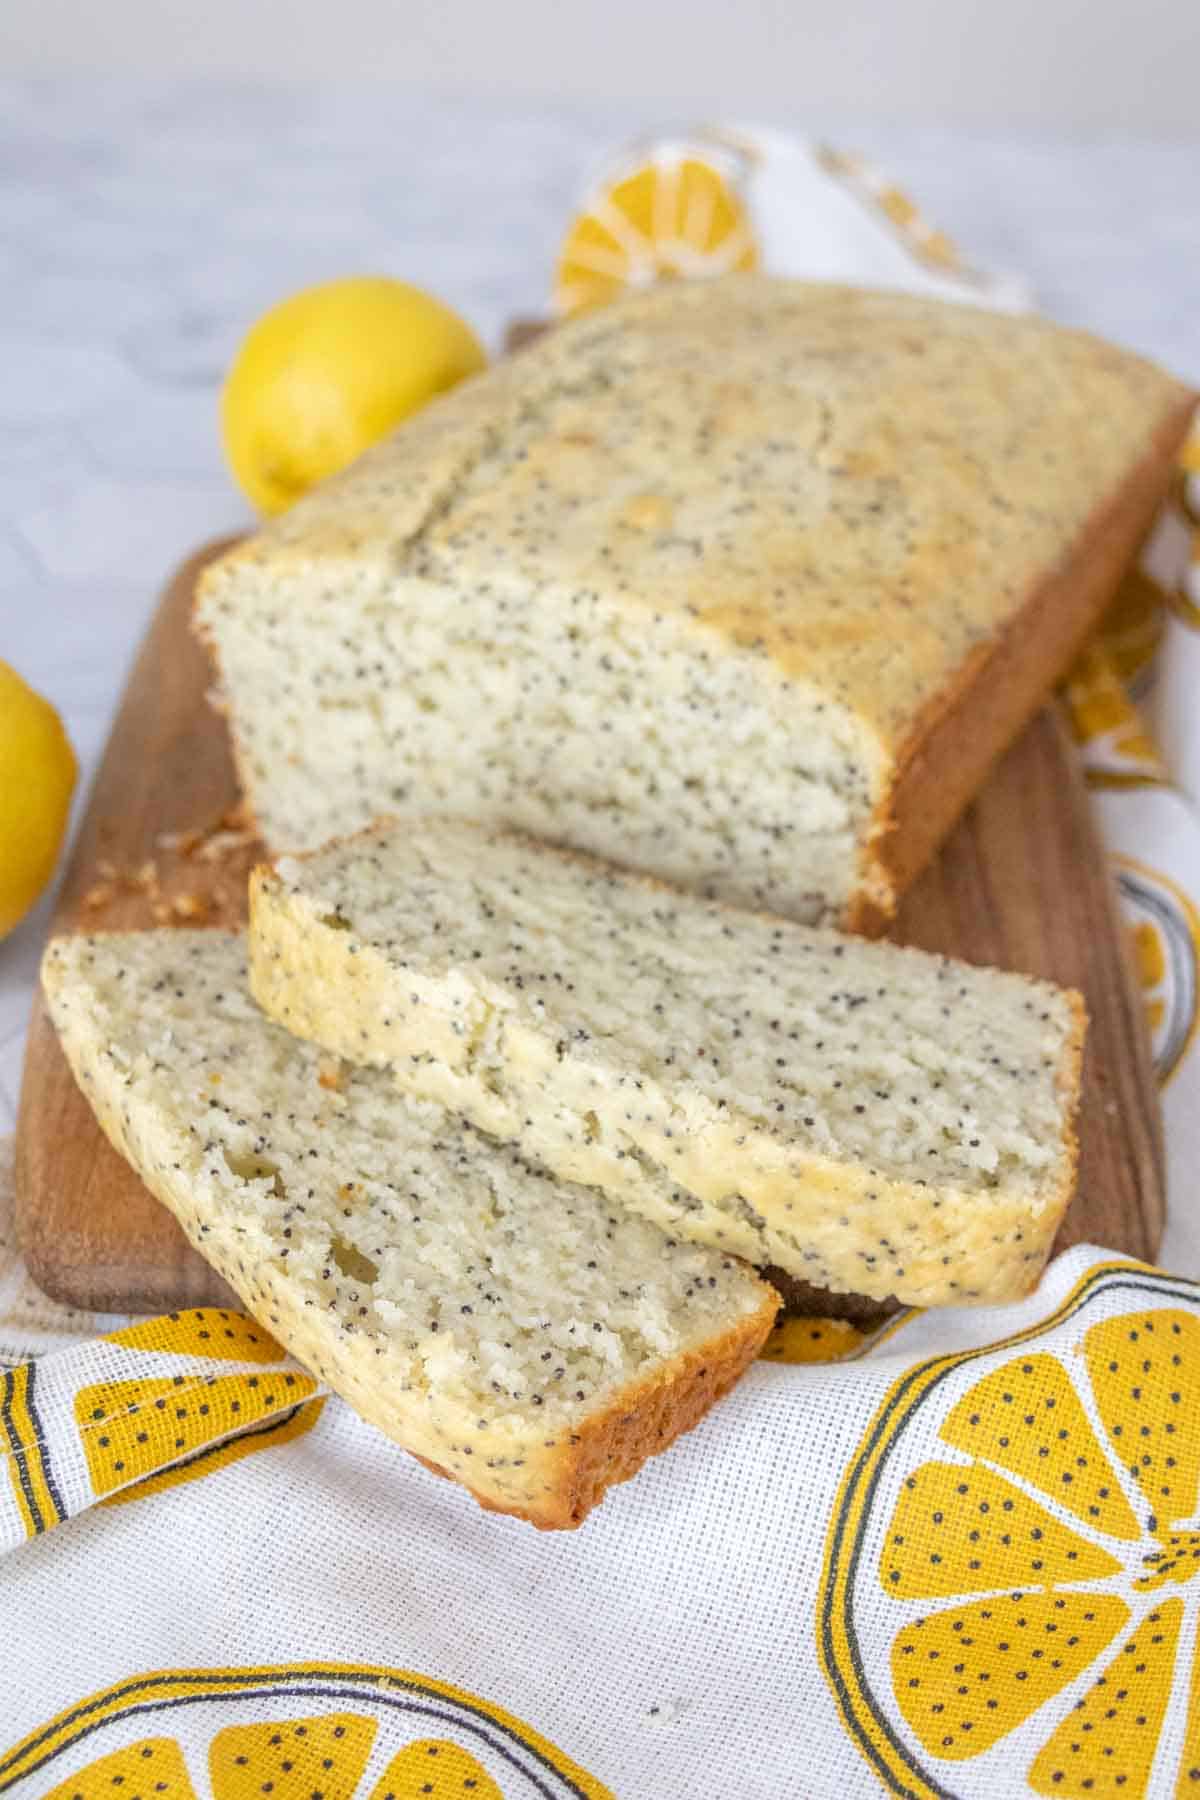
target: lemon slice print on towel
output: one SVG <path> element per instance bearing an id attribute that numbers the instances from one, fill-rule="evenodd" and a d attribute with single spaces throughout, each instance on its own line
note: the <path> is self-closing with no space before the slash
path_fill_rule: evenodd
<path id="1" fill-rule="evenodd" d="M 87 1385 L 76 1393 L 75 1415 L 95 1495 L 106 1495 L 233 1432 L 242 1432 L 281 1410 L 311 1397 L 318 1387 L 312 1377 L 289 1371 L 274 1379 L 252 1375 L 145 1377 Z"/>
<path id="2" fill-rule="evenodd" d="M 824 1363 L 843 1359 L 861 1346 L 869 1334 L 848 1320 L 811 1316 L 786 1317 L 775 1325 L 760 1354 L 760 1360 L 797 1365 Z"/>
<path id="3" fill-rule="evenodd" d="M 466 1691 L 403 1669 L 316 1662 L 272 1667 L 159 1671 L 133 1677 L 81 1700 L 0 1757 L 0 1794 L 21 1800 L 215 1800 L 418 1800 L 614 1800 L 609 1790 L 523 1720 Z"/>
<path id="4" fill-rule="evenodd" d="M 315 1425 L 324 1402 L 314 1399 L 319 1384 L 299 1369 L 273 1367 L 283 1362 L 284 1349 L 254 1319 L 226 1308 L 199 1308 L 146 1320 L 110 1334 L 107 1341 L 126 1350 L 198 1358 L 199 1368 L 186 1374 L 140 1373 L 86 1385 L 75 1392 L 74 1416 L 93 1491 L 105 1504 L 126 1504 L 215 1471 L 258 1451 L 294 1439 Z M 259 1365 L 253 1372 L 218 1373 L 221 1362 Z"/>
<path id="5" fill-rule="evenodd" d="M 823 1662 L 847 1724 L 876 1770 L 898 1791 L 923 1796 L 1026 1791 L 1073 1800 L 1133 1800 L 1199 1791 L 1200 1747 L 1200 1300 L 1191 1286 L 1130 1263 L 1091 1270 L 1052 1322 L 1069 1326 L 1044 1345 L 1045 1326 L 991 1350 L 940 1358 L 903 1376 L 879 1412 L 843 1484 L 828 1545 L 821 1614 Z"/>
<path id="6" fill-rule="evenodd" d="M 378 1727 L 370 1718 L 351 1713 L 273 1720 L 221 1729 L 210 1742 L 208 1768 L 214 1800 L 313 1800 L 355 1800 L 360 1792 L 369 1800 L 361 1785 Z M 133 1800 L 197 1800 L 181 1748 L 170 1738 L 147 1738 L 93 1761 L 50 1793 L 46 1800 L 85 1800 L 119 1793 Z M 449 1739 L 423 1739 L 406 1745 L 391 1760 L 369 1793 L 371 1800 L 505 1800 L 501 1789 L 471 1753 Z"/>
<path id="7" fill-rule="evenodd" d="M 552 297 L 557 315 L 566 316 L 604 305 L 629 289 L 647 286 L 663 279 L 712 276 L 757 268 L 759 256 L 751 222 L 732 162 L 721 168 L 716 158 L 663 147 L 644 161 L 628 165 L 603 181 L 571 223 L 559 255 Z"/>
<path id="8" fill-rule="evenodd" d="M 125 1747 L 98 1757 L 45 1795 L 45 1800 L 97 1800 L 98 1796 L 128 1795 L 133 1800 L 197 1800 L 180 1746 L 170 1738 L 158 1736 L 137 1739 Z"/>
<path id="9" fill-rule="evenodd" d="M 1142 988 L 1156 1072 L 1161 1084 L 1169 1081 L 1194 1045 L 1200 1015 L 1200 910 L 1183 888 L 1162 873 L 1126 855 L 1113 857 L 1121 907 L 1131 933 L 1134 963 Z"/>
<path id="10" fill-rule="evenodd" d="M 1105 788 L 1125 788 L 1166 785 L 1169 781 L 1169 774 L 1105 645 L 1099 641 L 1083 650 L 1073 666 L 1063 690 L 1072 731 L 1083 753 L 1085 778 L 1090 786 Z"/>

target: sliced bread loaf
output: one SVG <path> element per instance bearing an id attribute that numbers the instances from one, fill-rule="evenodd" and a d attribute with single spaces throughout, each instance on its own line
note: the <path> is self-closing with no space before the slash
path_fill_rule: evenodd
<path id="1" fill-rule="evenodd" d="M 547 1527 L 574 1527 L 603 1494 L 694 1423 L 735 1380 L 762 1345 L 778 1306 L 773 1290 L 733 1258 L 670 1238 L 590 1190 L 558 1183 L 512 1148 L 494 1144 L 438 1106 L 408 1101 L 378 1072 L 337 1069 L 264 1018 L 248 995 L 243 938 L 219 932 L 163 932 L 55 939 L 47 949 L 42 978 L 68 1060 L 107 1134 L 253 1313 L 371 1422 L 426 1462 L 468 1486 L 482 1504 Z"/>
<path id="2" fill-rule="evenodd" d="M 834 1290 L 925 1305 L 1020 1295 L 1035 1284 L 1072 1189 L 1076 1145 L 1073 1128 L 1084 1020 L 1080 997 L 1042 982 L 731 909 L 489 827 L 438 819 L 381 827 L 251 877 L 251 988 L 270 1016 L 343 1057 L 391 1068 L 407 1091 L 442 1101 L 570 1179 L 602 1187 L 666 1228 Z"/>
<path id="3" fill-rule="evenodd" d="M 572 322 L 429 406 L 395 436 L 206 571 L 196 621 L 215 654 L 243 789 L 273 851 L 310 849 L 381 814 L 451 813 L 500 821 L 726 899 L 817 923 L 876 926 L 1053 683 L 1101 612 L 1166 487 L 1191 408 L 1187 391 L 1142 359 L 1046 321 L 906 296 L 747 275 L 659 287 Z"/>

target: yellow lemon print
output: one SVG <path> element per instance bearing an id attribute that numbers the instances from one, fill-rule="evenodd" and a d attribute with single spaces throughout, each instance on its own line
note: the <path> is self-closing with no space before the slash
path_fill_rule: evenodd
<path id="1" fill-rule="evenodd" d="M 101 1342 L 119 1352 L 104 1356 L 114 1373 L 75 1391 L 72 1404 L 79 1444 L 55 1443 L 42 1427 L 42 1375 L 33 1361 L 0 1372 L 0 1439 L 12 1452 L 4 1461 L 17 1522 L 27 1536 L 39 1535 L 88 1502 L 73 1465 L 81 1451 L 93 1496 L 104 1505 L 122 1505 L 198 1478 L 263 1450 L 292 1441 L 314 1427 L 324 1406 L 317 1382 L 304 1371 L 286 1364 L 283 1348 L 252 1318 L 230 1309 L 201 1308 L 140 1322 L 107 1335 Z M 64 1507 L 63 1494 L 74 1498 L 70 1508 Z"/>
<path id="2" fill-rule="evenodd" d="M 957 246 L 945 233 L 930 226 L 906 192 L 887 182 L 876 190 L 876 201 L 886 217 L 898 228 L 923 260 L 940 269 L 959 271 L 963 265 Z"/>
<path id="3" fill-rule="evenodd" d="M 815 1364 L 840 1360 L 863 1343 L 867 1334 L 847 1320 L 797 1316 L 783 1319 L 773 1329 L 760 1354 L 760 1360 L 794 1364 Z"/>
<path id="4" fill-rule="evenodd" d="M 179 1745 L 170 1738 L 159 1737 L 138 1740 L 91 1763 L 78 1774 L 56 1786 L 45 1796 L 45 1800 L 110 1800 L 118 1794 L 125 1800 L 197 1800 Z"/>
<path id="5" fill-rule="evenodd" d="M 282 1414 L 274 1414 L 259 1425 L 229 1438 L 206 1446 L 190 1455 L 107 1495 L 99 1504 L 106 1507 L 117 1507 L 153 1497 L 172 1488 L 197 1480 L 260 1452 L 287 1444 L 310 1432 L 321 1417 L 325 1404 L 325 1399 L 314 1399 L 296 1405 Z"/>
<path id="6" fill-rule="evenodd" d="M 1167 962 L 1162 933 L 1157 924 L 1148 918 L 1129 928 L 1130 948 L 1135 970 L 1145 997 L 1146 1019 L 1152 1034 L 1160 1028 L 1165 1017 L 1166 1008 L 1165 1001 L 1157 991 L 1161 989 L 1167 976 Z"/>
<path id="7" fill-rule="evenodd" d="M 424 1739 L 408 1745 L 394 1757 L 372 1793 L 371 1800 L 480 1800 L 505 1800 L 502 1791 L 472 1754 L 451 1741 Z"/>
<path id="8" fill-rule="evenodd" d="M 0 1793 L 24 1800 L 208 1800 L 461 1800 L 615 1800 L 610 1791 L 534 1729 L 500 1707 L 458 1688 L 402 1669 L 312 1662 L 272 1667 L 161 1671 L 133 1676 L 72 1706 L 0 1757 Z M 156 1717 L 156 1736 L 146 1737 L 143 1723 L 150 1708 Z"/>
<path id="9" fill-rule="evenodd" d="M 958 1761 L 983 1755 L 1014 1729 L 1028 1713 L 1036 1711 L 1085 1671 L 1118 1631 L 1129 1615 L 1122 1601 L 1108 1597 L 1017 1593 L 958 1607 L 932 1620 L 922 1617 L 897 1633 L 892 1652 L 892 1682 L 902 1713 L 924 1749 L 934 1756 Z"/>
<path id="10" fill-rule="evenodd" d="M 961 275 L 969 273 L 957 245 L 943 232 L 935 227 L 906 193 L 859 155 L 820 145 L 816 158 L 826 170 L 846 186 L 875 213 L 881 213 L 913 256 L 936 271 Z"/>
<path id="11" fill-rule="evenodd" d="M 1181 465 L 1185 472 L 1200 474 L 1200 414 L 1194 419 L 1192 429 L 1180 455 Z"/>
<path id="12" fill-rule="evenodd" d="M 1101 787 L 1135 787 L 1164 784 L 1170 779 L 1158 751 L 1144 730 L 1136 707 L 1130 698 L 1107 647 L 1097 642 L 1080 654 L 1063 689 L 1074 737 L 1083 749 L 1086 779 L 1090 785 Z"/>
<path id="13" fill-rule="evenodd" d="M 216 1733 L 209 1748 L 209 1768 L 213 1792 L 223 1800 L 259 1800 L 266 1794 L 274 1800 L 310 1800 L 315 1791 L 325 1800 L 354 1800 L 378 1728 L 374 1721 L 356 1714 L 337 1712 L 329 1714 L 230 1726 Z"/>
<path id="14" fill-rule="evenodd" d="M 1200 411 L 1194 418 L 1191 434 L 1185 444 L 1180 457 L 1180 501 L 1183 511 L 1195 523 L 1200 524 Z"/>
<path id="15" fill-rule="evenodd" d="M 1200 979 L 1200 911 L 1189 895 L 1167 876 L 1123 854 L 1113 858 L 1121 908 L 1131 935 L 1134 964 L 1142 988 L 1155 1065 L 1160 1084 L 1169 1081 L 1191 1050 L 1197 1032 Z"/>
<path id="16" fill-rule="evenodd" d="M 1077 1703 L 1035 1759 L 1029 1774 L 1030 1786 L 1039 1794 L 1147 1794 L 1171 1687 L 1183 1606 L 1177 1599 L 1149 1613 L 1138 1630 L 1121 1645 L 1120 1654 Z M 1188 1783 L 1187 1771 L 1181 1771 L 1182 1784 Z"/>
<path id="17" fill-rule="evenodd" d="M 314 1378 L 291 1370 L 272 1374 L 143 1377 L 88 1385 L 76 1393 L 74 1412 L 94 1493 L 103 1496 L 219 1440 L 310 1398 L 318 1389 Z"/>
<path id="18" fill-rule="evenodd" d="M 1196 1792 L 1200 1759 L 1200 1308 L 1194 1288 L 1134 1264 L 1092 1269 L 1052 1321 L 1003 1347 L 937 1359 L 903 1376 L 880 1410 L 843 1484 L 828 1545 L 821 1614 L 822 1659 L 846 1723 L 876 1770 L 894 1790 L 921 1797 L 957 1793 L 951 1772 L 967 1764 L 986 1791 L 1026 1791 L 1073 1800 L 1123 1800 Z M 1065 1321 L 1076 1327 L 1047 1350 L 1035 1340 Z"/>
<path id="19" fill-rule="evenodd" d="M 222 1309 L 202 1308 L 154 1317 L 109 1334 L 105 1340 L 133 1350 L 147 1350 L 234 1361 L 273 1364 L 283 1360 L 285 1352 L 264 1328 L 246 1314 Z"/>
<path id="20" fill-rule="evenodd" d="M 570 226 L 561 249 L 555 275 L 553 301 L 558 315 L 567 316 L 603 305 L 629 289 L 651 285 L 660 279 L 712 276 L 757 267 L 758 253 L 750 220 L 731 166 L 723 170 L 716 157 L 663 152 L 603 184 Z"/>

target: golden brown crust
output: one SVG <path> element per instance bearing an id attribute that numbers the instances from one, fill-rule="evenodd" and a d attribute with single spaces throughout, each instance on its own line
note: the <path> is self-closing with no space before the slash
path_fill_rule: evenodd
<path id="1" fill-rule="evenodd" d="M 683 1353 L 662 1374 L 646 1379 L 618 1397 L 608 1408 L 589 1419 L 582 1429 L 563 1488 L 564 1523 L 577 1524 L 611 1485 L 630 1478 L 645 1461 L 692 1427 L 733 1386 L 761 1349 L 778 1313 L 778 1297 L 764 1284 L 764 1299 L 759 1309 L 707 1344 Z"/>
<path id="2" fill-rule="evenodd" d="M 1180 388 L 1178 401 L 1156 430 L 1151 447 L 1118 490 L 1096 510 L 1067 561 L 1041 583 L 993 641 L 977 646 L 952 683 L 925 705 L 898 754 L 892 786 L 877 809 L 864 856 L 864 875 L 845 916 L 845 928 L 873 937 L 886 929 L 898 898 L 922 870 L 999 759 L 1050 692 L 1100 618 L 1167 490 L 1192 418 L 1197 396 Z"/>
<path id="3" fill-rule="evenodd" d="M 575 1529 L 604 1497 L 608 1489 L 634 1476 L 644 1463 L 693 1427 L 736 1383 L 759 1354 L 778 1314 L 778 1296 L 768 1291 L 761 1308 L 706 1345 L 683 1353 L 663 1370 L 624 1391 L 572 1435 L 572 1443 L 563 1446 L 549 1491 L 536 1510 L 514 1514 L 542 1530 Z M 469 1491 L 485 1510 L 514 1513 L 512 1509 L 472 1487 Z M 431 1471 L 451 1480 L 462 1479 L 437 1463 L 418 1457 Z"/>
<path id="4" fill-rule="evenodd" d="M 738 1380 L 762 1348 L 779 1312 L 778 1294 L 763 1281 L 760 1307 L 698 1348 L 683 1352 L 652 1374 L 620 1391 L 606 1406 L 572 1430 L 561 1429 L 553 1452 L 529 1459 L 533 1471 L 524 1504 L 517 1504 L 511 1495 L 469 1480 L 464 1466 L 453 1470 L 417 1446 L 421 1438 L 397 1413 L 375 1370 L 352 1352 L 324 1345 L 306 1317 L 297 1314 L 274 1289 L 273 1271 L 260 1272 L 259 1283 L 228 1268 L 221 1271 L 252 1314 L 310 1368 L 344 1396 L 362 1416 L 434 1472 L 465 1487 L 484 1509 L 516 1517 L 543 1530 L 575 1529 L 603 1498 L 608 1488 L 632 1477 L 648 1459 L 692 1427 Z M 206 1254 L 206 1242 L 181 1219 L 197 1249 Z M 180 1216 L 172 1199 L 150 1183 L 159 1198 Z M 128 1155 L 125 1143 L 114 1138 L 117 1148 Z"/>

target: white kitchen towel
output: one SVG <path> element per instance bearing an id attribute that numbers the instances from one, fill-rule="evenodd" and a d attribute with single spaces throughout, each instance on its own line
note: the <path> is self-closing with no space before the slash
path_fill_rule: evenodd
<path id="1" fill-rule="evenodd" d="M 749 1800 L 858 1795 L 1176 1795 L 1200 1759 L 1197 1640 L 1200 1587 L 1200 1291 L 1194 1283 L 1079 1248 L 1056 1260 L 1034 1297 L 1016 1306 L 904 1315 L 876 1344 L 836 1365 L 762 1361 L 712 1415 L 571 1533 L 546 1534 L 479 1510 L 460 1488 L 435 1479 L 336 1401 L 303 1400 L 274 1426 L 109 1498 L 15 1550 L 0 1563 L 6 1738 L 0 1789 L 15 1797 L 209 1796 L 221 1800 L 602 1795 L 659 1800 L 713 1793 Z M 211 1390 L 175 1386 L 178 1352 L 147 1350 L 119 1396 L 92 1388 L 84 1418 L 99 1406 L 124 1429 L 107 1458 L 136 1441 L 134 1406 Z M 35 1365 L 46 1454 L 37 1491 L 72 1479 L 61 1428 L 63 1350 Z M 203 1367 L 230 1389 L 277 1379 L 286 1362 L 248 1365 L 242 1343 Z"/>

